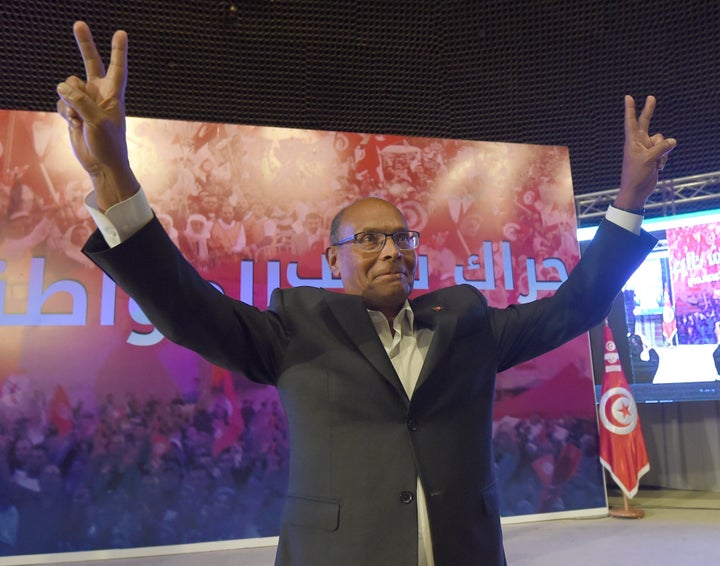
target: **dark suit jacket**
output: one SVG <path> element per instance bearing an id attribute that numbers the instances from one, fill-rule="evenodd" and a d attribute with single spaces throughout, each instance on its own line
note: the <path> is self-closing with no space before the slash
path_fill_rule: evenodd
<path id="1" fill-rule="evenodd" d="M 492 464 L 492 406 L 496 373 L 556 347 L 602 321 L 615 295 L 656 242 L 647 234 L 638 237 L 606 221 L 567 281 L 552 297 L 504 309 L 490 308 L 482 295 L 470 286 L 449 287 L 410 301 L 418 323 L 434 328 L 434 337 L 411 402 L 406 395 L 359 297 L 312 288 L 277 289 L 266 312 L 219 294 L 194 271 L 168 239 L 155 220 L 123 244 L 110 250 L 96 232 L 84 251 L 140 304 L 146 314 L 166 337 L 200 353 L 211 362 L 243 373 L 255 381 L 277 385 L 289 421 L 291 442 L 289 490 L 278 550 L 277 564 L 345 566 L 417 566 L 417 536 L 416 479 L 419 474 L 427 497 L 436 565 L 504 564 L 497 491 Z"/>

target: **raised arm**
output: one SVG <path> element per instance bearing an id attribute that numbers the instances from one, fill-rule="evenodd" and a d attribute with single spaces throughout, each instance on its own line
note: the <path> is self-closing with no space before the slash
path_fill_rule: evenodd
<path id="1" fill-rule="evenodd" d="M 58 100 L 57 107 L 59 114 L 67 120 L 70 139 L 75 155 L 82 166 L 90 175 L 100 209 L 104 211 L 113 205 L 132 196 L 138 190 L 139 184 L 129 164 L 126 136 L 124 95 L 127 79 L 127 53 L 128 39 L 125 31 L 116 31 L 112 40 L 112 52 L 109 66 L 107 70 L 98 52 L 89 28 L 85 22 L 75 22 L 73 31 L 84 62 L 86 76 L 84 80 L 76 76 L 71 76 L 57 86 Z"/>
<path id="2" fill-rule="evenodd" d="M 624 151 L 620 189 L 615 201 L 616 206 L 624 209 L 641 211 L 644 207 L 646 200 L 656 187 L 659 172 L 663 169 L 668 156 L 678 143 L 674 138 L 665 138 L 660 132 L 651 136 L 649 132 L 650 122 L 657 102 L 653 96 L 648 96 L 639 117 L 636 112 L 635 101 L 631 96 L 625 96 L 625 119 L 624 123 L 625 135 Z"/>

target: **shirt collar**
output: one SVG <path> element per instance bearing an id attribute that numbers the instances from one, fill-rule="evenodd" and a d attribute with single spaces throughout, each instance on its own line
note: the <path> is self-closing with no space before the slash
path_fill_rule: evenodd
<path id="1" fill-rule="evenodd" d="M 396 316 L 393 322 L 393 328 L 403 334 L 414 331 L 414 313 L 407 298 L 404 304 Z M 378 331 L 380 331 L 379 324 L 381 328 L 389 328 L 386 316 L 379 311 L 368 309 L 367 310 L 372 321 Z"/>

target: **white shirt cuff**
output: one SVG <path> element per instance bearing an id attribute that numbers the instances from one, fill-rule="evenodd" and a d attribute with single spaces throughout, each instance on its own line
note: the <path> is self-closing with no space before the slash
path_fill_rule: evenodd
<path id="1" fill-rule="evenodd" d="M 636 214 L 619 209 L 611 205 L 609 205 L 606 215 L 607 220 L 637 235 L 641 234 L 640 233 L 643 219 L 643 215 Z"/>
<path id="2" fill-rule="evenodd" d="M 86 197 L 85 205 L 109 247 L 115 247 L 132 236 L 153 219 L 153 213 L 142 187 L 136 194 L 125 200 L 112 206 L 103 213 L 98 206 L 95 193 L 91 193 Z"/>

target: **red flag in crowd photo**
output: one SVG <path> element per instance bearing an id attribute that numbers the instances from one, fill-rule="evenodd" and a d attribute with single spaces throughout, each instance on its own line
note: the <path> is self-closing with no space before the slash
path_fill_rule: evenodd
<path id="1" fill-rule="evenodd" d="M 213 458 L 237 442 L 244 430 L 244 424 L 241 412 L 239 407 L 231 373 L 227 370 L 213 366 L 211 378 L 213 385 L 221 385 L 222 391 L 220 398 L 222 401 L 219 407 L 220 417 L 214 424 L 214 437 L 212 449 Z"/>
<path id="2" fill-rule="evenodd" d="M 631 393 L 624 373 L 621 366 L 616 346 L 610 329 L 606 321 L 604 336 L 604 375 L 598 410 L 600 422 L 599 432 L 600 446 L 600 461 L 626 496 L 630 499 L 636 495 L 639 485 L 639 480 L 650 468 L 636 405 Z"/>
<path id="3" fill-rule="evenodd" d="M 62 385 L 57 385 L 54 393 L 48 404 L 49 421 L 57 430 L 59 437 L 63 437 L 73 429 L 73 419 L 72 408 L 68 394 Z"/>
<path id="4" fill-rule="evenodd" d="M 668 344 L 672 345 L 677 332 L 677 323 L 675 317 L 675 311 L 673 306 L 671 303 L 667 287 L 664 289 L 664 300 L 663 313 L 662 332 Z"/>

